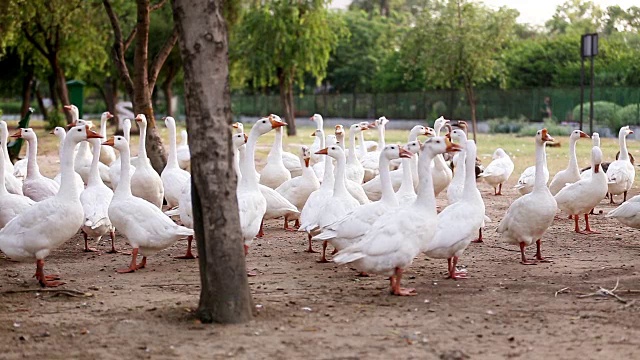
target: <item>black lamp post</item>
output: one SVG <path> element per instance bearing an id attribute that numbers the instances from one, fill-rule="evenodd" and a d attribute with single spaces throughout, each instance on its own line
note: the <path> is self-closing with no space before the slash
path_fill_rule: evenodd
<path id="1" fill-rule="evenodd" d="M 593 33 L 591 34 L 584 34 L 581 38 L 581 75 L 580 110 L 580 130 L 583 130 L 583 114 L 584 92 L 584 81 L 585 73 L 584 64 L 585 58 L 590 58 L 590 108 L 589 119 L 590 133 L 593 133 L 593 104 L 594 82 L 594 58 L 598 53 L 598 33 Z"/>

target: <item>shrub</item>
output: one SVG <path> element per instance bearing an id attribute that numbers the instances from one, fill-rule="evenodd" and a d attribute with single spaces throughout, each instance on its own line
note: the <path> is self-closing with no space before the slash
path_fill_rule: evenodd
<path id="1" fill-rule="evenodd" d="M 597 124 L 607 126 L 613 129 L 615 126 L 615 119 L 616 113 L 621 107 L 615 103 L 603 101 L 594 102 L 593 108 L 594 116 L 594 124 Z M 589 118 L 589 114 L 590 110 L 589 103 L 583 103 L 583 121 L 588 124 Z M 573 117 L 574 121 L 579 121 L 580 115 L 580 107 L 578 104 L 573 110 Z"/>
<path id="2" fill-rule="evenodd" d="M 568 136 L 572 133 L 572 128 L 565 126 L 560 125 L 551 120 L 546 120 L 543 124 L 537 123 L 528 125 L 524 127 L 519 131 L 518 136 L 522 136 L 531 137 L 536 135 L 537 131 L 542 128 L 546 128 L 551 136 Z"/>
<path id="3" fill-rule="evenodd" d="M 619 109 L 616 113 L 613 121 L 610 127 L 612 131 L 617 134 L 619 130 L 622 126 L 631 125 L 640 125 L 640 104 L 632 104 Z"/>
<path id="4" fill-rule="evenodd" d="M 528 119 L 522 116 L 517 119 L 511 119 L 507 117 L 499 118 L 488 120 L 489 130 L 492 133 L 517 133 L 524 127 L 529 123 Z"/>

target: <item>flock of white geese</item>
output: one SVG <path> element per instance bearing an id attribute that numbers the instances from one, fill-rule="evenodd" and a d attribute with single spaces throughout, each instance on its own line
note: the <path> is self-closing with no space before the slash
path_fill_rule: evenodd
<path id="1" fill-rule="evenodd" d="M 391 292 L 396 295 L 416 295 L 415 289 L 400 287 L 403 272 L 418 255 L 447 260 L 449 277 L 455 279 L 467 278 L 467 272 L 457 268 L 458 259 L 472 242 L 482 242 L 482 229 L 489 220 L 485 215 L 485 205 L 477 186 L 478 177 L 490 184 L 499 196 L 515 166 L 504 149 L 496 149 L 491 162 L 482 172 L 478 171 L 475 142 L 467 138 L 467 124 L 461 121 L 454 126 L 442 117 L 436 120 L 433 128 L 417 125 L 412 128 L 405 145 L 385 144 L 386 118 L 351 125 L 348 132 L 342 125 L 335 126 L 334 134 L 325 134 L 322 115 L 316 114 L 310 119 L 316 124 L 314 144 L 299 147 L 298 155 L 283 151 L 283 121 L 274 114 L 258 120 L 246 135 L 242 123 L 233 124 L 234 167 L 238 176 L 237 193 L 241 231 L 246 255 L 254 238 L 263 236 L 263 220 L 282 218 L 285 230 L 305 232 L 308 236 L 308 252 L 313 252 L 312 241 L 322 241 L 321 262 L 327 262 L 326 248 L 331 243 L 334 263 L 349 264 L 363 274 L 378 274 L 390 277 Z M 193 239 L 188 145 L 184 131 L 182 144 L 177 145 L 175 119 L 164 118 L 169 134 L 169 149 L 167 165 L 160 175 L 151 167 L 145 148 L 146 120 L 143 114 L 134 118 L 140 127 L 139 157 L 131 158 L 129 144 L 130 120 L 124 120 L 124 134 L 106 139 L 106 123 L 111 116 L 107 111 L 102 115 L 100 133 L 91 130 L 91 123 L 78 118 L 78 109 L 73 105 L 66 108 L 75 119 L 69 131 L 57 127 L 53 132 L 60 140 L 60 173 L 54 180 L 41 176 L 37 162 L 37 137 L 32 129 L 19 129 L 13 136 L 28 141 L 27 158 L 12 165 L 7 154 L 8 129 L 5 121 L 0 123 L 0 250 L 10 259 L 36 262 L 36 278 L 42 286 L 59 286 L 59 275 L 44 275 L 44 260 L 51 252 L 81 230 L 85 240 L 85 251 L 94 251 L 87 241 L 111 235 L 111 252 L 115 252 L 114 233 L 119 230 L 132 248 L 130 265 L 117 272 L 133 272 L 146 266 L 146 258 L 186 237 L 188 241 L 187 254 L 181 258 L 193 258 L 191 243 Z M 535 165 L 525 170 L 515 186 L 522 195 L 511 204 L 497 229 L 507 243 L 519 246 L 522 264 L 528 265 L 547 261 L 541 254 L 541 239 L 560 209 L 575 220 L 575 232 L 596 233 L 589 226 L 588 215 L 603 198 L 624 194 L 624 202 L 606 215 L 628 226 L 640 228 L 640 196 L 625 199 L 636 175 L 627 151 L 626 137 L 633 132 L 624 126 L 619 133 L 620 157 L 612 163 L 603 163 L 598 133 L 592 135 L 591 167 L 580 172 L 575 151 L 577 140 L 590 137 L 577 129 L 570 136 L 568 167 L 555 175 L 550 184 L 544 144 L 554 140 L 545 129 L 538 130 L 534 140 L 536 152 Z M 275 139 L 261 173 L 256 170 L 255 152 L 259 137 L 275 129 Z M 378 142 L 365 141 L 364 132 L 370 129 L 378 130 Z M 448 205 L 440 211 L 436 205 L 436 197 L 445 191 Z M 525 257 L 525 248 L 536 242 L 536 253 L 533 259 Z M 583 214 L 587 226 L 582 231 L 577 223 Z M 169 210 L 162 212 L 164 201 Z M 179 217 L 179 224 L 170 217 Z"/>

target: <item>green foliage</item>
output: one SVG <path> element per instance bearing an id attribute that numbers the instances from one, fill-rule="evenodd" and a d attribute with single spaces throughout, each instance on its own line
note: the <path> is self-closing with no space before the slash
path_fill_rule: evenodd
<path id="1" fill-rule="evenodd" d="M 447 112 L 447 105 L 442 101 L 437 101 L 432 104 L 430 118 L 432 119 L 437 118 L 441 116 Z"/>
<path id="2" fill-rule="evenodd" d="M 57 109 L 53 108 L 55 109 L 51 109 L 48 113 L 48 118 L 47 120 L 48 122 L 46 126 L 46 130 L 51 130 L 59 126 L 64 126 L 66 123 L 66 119 L 64 114 Z"/>
<path id="3" fill-rule="evenodd" d="M 528 137 L 535 136 L 538 130 L 542 128 L 546 128 L 551 135 L 556 136 L 568 136 L 572 133 L 572 128 L 565 126 L 560 125 L 555 122 L 551 120 L 545 120 L 543 124 L 536 123 L 528 125 L 520 129 L 518 136 L 524 137 Z"/>
<path id="4" fill-rule="evenodd" d="M 640 104 L 632 104 L 621 108 L 616 111 L 613 122 L 611 126 L 611 130 L 617 133 L 622 126 L 631 125 L 640 125 Z"/>
<path id="5" fill-rule="evenodd" d="M 610 127 L 613 131 L 616 127 L 616 114 L 621 107 L 615 103 L 603 101 L 596 101 L 593 106 L 594 120 L 594 124 Z M 590 107 L 590 103 L 583 103 L 583 121 L 588 124 L 589 121 Z M 574 108 L 572 113 L 574 121 L 578 121 L 580 117 L 580 107 L 579 105 Z"/>
<path id="6" fill-rule="evenodd" d="M 522 116 L 517 119 L 511 119 L 507 117 L 492 119 L 488 120 L 489 130 L 490 133 L 520 133 L 521 129 L 529 124 L 529 121 L 526 117 Z"/>

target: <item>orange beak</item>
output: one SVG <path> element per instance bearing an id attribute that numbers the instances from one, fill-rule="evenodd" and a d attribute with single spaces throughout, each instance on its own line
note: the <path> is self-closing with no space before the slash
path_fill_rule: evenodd
<path id="1" fill-rule="evenodd" d="M 304 159 L 305 167 L 309 167 L 310 159 L 308 158 L 306 158 Z"/>
<path id="2" fill-rule="evenodd" d="M 314 120 L 313 116 L 309 118 L 310 121 L 314 121 Z"/>
<path id="3" fill-rule="evenodd" d="M 11 135 L 11 137 L 18 138 L 22 138 L 22 130 L 20 129 L 15 132 L 15 133 Z"/>
<path id="4" fill-rule="evenodd" d="M 634 131 L 630 130 L 629 133 L 630 134 L 634 134 Z"/>
<path id="5" fill-rule="evenodd" d="M 140 122 L 142 121 L 142 117 L 139 115 L 137 115 L 135 119 L 136 122 Z"/>
<path id="6" fill-rule="evenodd" d="M 112 137 L 110 138 L 106 141 L 102 143 L 102 145 L 113 146 L 114 146 L 115 139 L 116 138 Z"/>
<path id="7" fill-rule="evenodd" d="M 232 127 L 237 129 L 238 127 L 239 129 L 239 126 L 237 122 L 233 124 L 232 123 Z"/>
<path id="8" fill-rule="evenodd" d="M 52 130 L 48 133 L 51 134 L 55 135 L 55 130 L 56 129 Z"/>
<path id="9" fill-rule="evenodd" d="M 284 122 L 276 120 L 271 116 L 269 116 L 269 120 L 272 126 L 272 129 L 275 129 L 279 127 L 280 127 L 288 125 Z"/>
<path id="10" fill-rule="evenodd" d="M 309 136 L 315 137 L 316 135 L 316 133 L 314 132 Z"/>
<path id="11" fill-rule="evenodd" d="M 411 158 L 413 154 L 409 151 L 403 148 L 400 148 L 399 150 L 400 158 Z"/>
<path id="12" fill-rule="evenodd" d="M 547 141 L 552 142 L 554 141 L 554 138 L 548 135 L 548 132 L 546 128 L 543 128 L 542 131 L 542 136 L 541 136 L 543 141 Z"/>
<path id="13" fill-rule="evenodd" d="M 594 171 L 595 173 L 599 173 L 600 164 L 595 164 L 594 167 Z"/>
<path id="14" fill-rule="evenodd" d="M 244 135 L 244 142 L 247 143 L 248 139 L 248 135 L 246 133 L 242 135 Z"/>
<path id="15" fill-rule="evenodd" d="M 114 115 L 109 112 L 108 111 L 106 116 L 108 120 L 109 119 L 114 118 Z"/>
<path id="16" fill-rule="evenodd" d="M 70 110 L 72 109 L 70 105 L 65 105 L 63 106 L 64 110 L 68 111 L 72 111 Z"/>
<path id="17" fill-rule="evenodd" d="M 580 132 L 580 138 L 589 138 L 591 137 L 587 134 L 581 131 Z"/>
<path id="18" fill-rule="evenodd" d="M 323 148 L 325 149 L 322 149 L 316 152 L 315 154 L 324 155 L 328 155 L 328 148 Z"/>
<path id="19" fill-rule="evenodd" d="M 447 152 L 458 152 L 462 150 L 463 148 L 459 145 L 451 142 L 449 138 L 447 137 L 445 137 L 446 149 Z"/>
<path id="20" fill-rule="evenodd" d="M 377 126 L 375 122 L 371 122 L 373 123 L 370 123 L 363 126 L 367 127 L 367 129 L 376 128 Z"/>
<path id="21" fill-rule="evenodd" d="M 85 125 L 85 129 L 87 136 L 88 139 L 93 139 L 93 138 L 97 139 L 101 139 L 102 137 L 99 133 L 93 132 L 95 131 L 90 130 L 88 125 Z"/>

